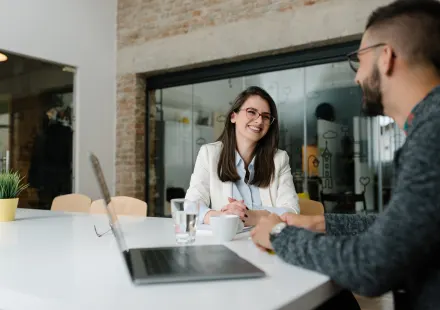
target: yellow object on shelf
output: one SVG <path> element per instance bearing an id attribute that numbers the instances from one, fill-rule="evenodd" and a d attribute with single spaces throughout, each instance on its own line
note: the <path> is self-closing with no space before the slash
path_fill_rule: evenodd
<path id="1" fill-rule="evenodd" d="M 298 197 L 301 198 L 306 199 L 310 199 L 309 193 L 305 192 L 303 193 L 298 193 Z"/>
<path id="2" fill-rule="evenodd" d="M 0 199 L 0 222 L 3 222 L 14 221 L 19 198 L 13 198 L 9 199 Z"/>

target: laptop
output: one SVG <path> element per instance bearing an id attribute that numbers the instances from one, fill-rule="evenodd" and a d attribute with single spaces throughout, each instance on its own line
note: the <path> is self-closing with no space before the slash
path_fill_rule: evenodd
<path id="1" fill-rule="evenodd" d="M 168 247 L 142 248 L 127 248 L 125 241 L 117 216 L 111 204 L 111 198 L 102 171 L 98 158 L 94 154 L 90 154 L 90 159 L 102 193 L 106 206 L 107 213 L 109 217 L 111 229 L 116 239 L 118 247 L 122 254 L 131 277 L 134 284 L 146 284 L 169 283 L 196 281 L 211 281 L 218 280 L 259 278 L 265 276 L 264 272 L 223 245 L 180 246 Z"/>

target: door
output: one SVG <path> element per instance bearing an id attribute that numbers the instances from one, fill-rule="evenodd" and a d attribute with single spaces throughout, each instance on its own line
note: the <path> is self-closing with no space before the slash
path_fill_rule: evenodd
<path id="1" fill-rule="evenodd" d="M 9 170 L 10 166 L 10 112 L 11 96 L 6 94 L 0 94 L 0 171 L 5 171 Z"/>

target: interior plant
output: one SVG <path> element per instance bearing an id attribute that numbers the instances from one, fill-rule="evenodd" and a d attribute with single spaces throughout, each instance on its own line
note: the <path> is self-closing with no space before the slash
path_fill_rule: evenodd
<path id="1" fill-rule="evenodd" d="M 21 177 L 19 173 L 10 171 L 5 171 L 0 173 L 0 222 L 4 222 L 11 221 L 15 220 L 16 209 L 17 209 L 19 198 L 20 193 L 27 188 L 30 184 L 24 183 L 24 177 Z"/>

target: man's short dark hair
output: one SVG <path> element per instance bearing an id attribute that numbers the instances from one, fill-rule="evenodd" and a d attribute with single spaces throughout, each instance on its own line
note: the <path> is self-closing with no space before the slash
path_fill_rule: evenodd
<path id="1" fill-rule="evenodd" d="M 397 57 L 403 57 L 407 62 L 412 64 L 434 66 L 440 74 L 440 2 L 437 0 L 397 0 L 388 5 L 379 8 L 372 13 L 369 18 L 367 24 L 366 29 L 383 41 L 391 45 L 396 51 Z"/>

